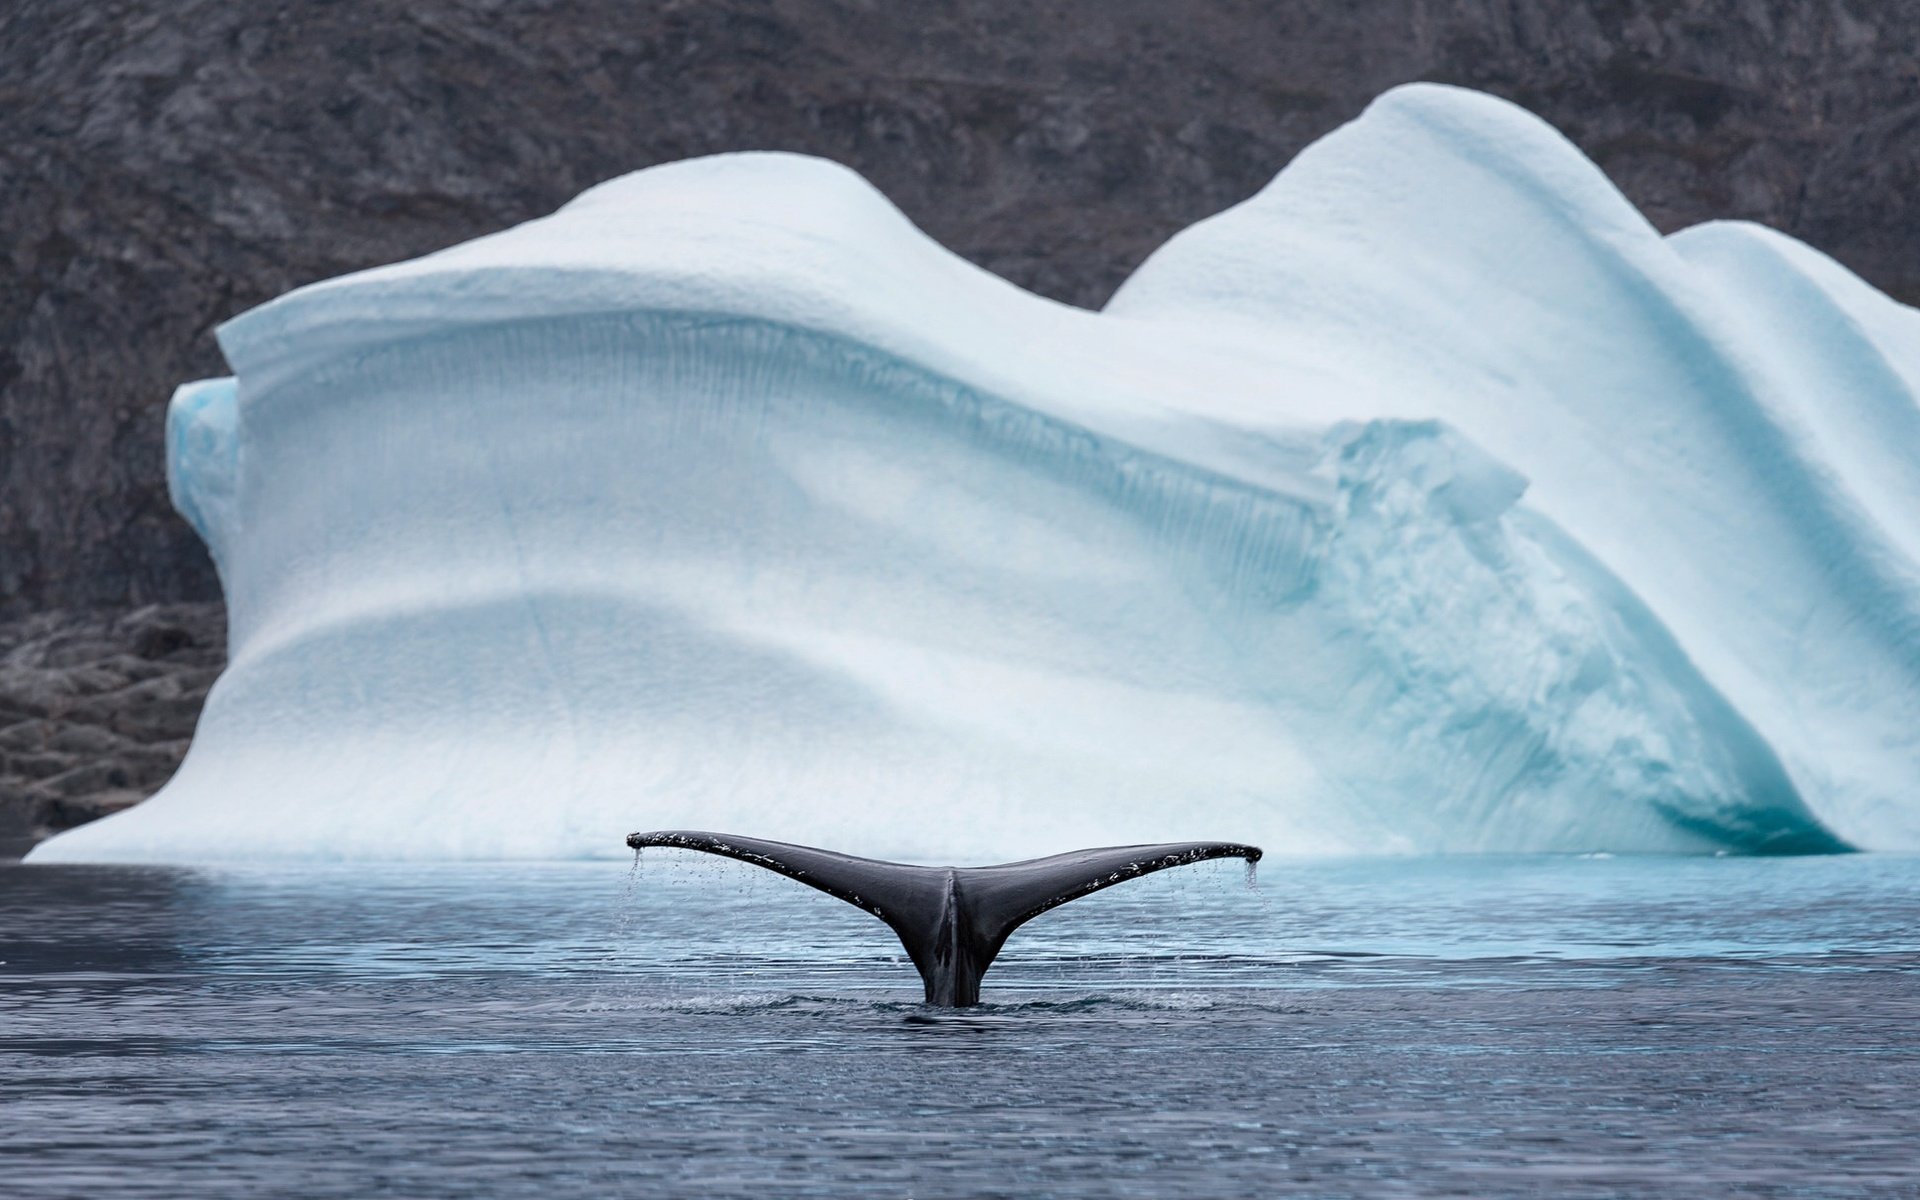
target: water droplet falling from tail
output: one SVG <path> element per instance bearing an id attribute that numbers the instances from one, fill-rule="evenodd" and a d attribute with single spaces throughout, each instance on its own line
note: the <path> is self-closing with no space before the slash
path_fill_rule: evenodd
<path id="1" fill-rule="evenodd" d="M 1255 896 L 1262 911 L 1270 917 L 1273 912 L 1273 903 L 1271 897 L 1259 884 L 1256 860 L 1247 860 L 1244 865 L 1246 886 Z"/>
<path id="2" fill-rule="evenodd" d="M 635 848 L 632 864 L 619 893 L 614 928 L 614 946 L 609 957 L 619 954 L 629 940 L 634 918 L 635 898 L 640 880 L 643 848 Z"/>

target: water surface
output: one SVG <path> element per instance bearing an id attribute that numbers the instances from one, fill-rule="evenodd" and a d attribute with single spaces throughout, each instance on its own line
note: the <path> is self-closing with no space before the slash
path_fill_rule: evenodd
<path id="1" fill-rule="evenodd" d="M 1920 859 L 1876 856 L 1776 860 L 1552 858 L 1265 863 L 1252 891 L 1238 862 L 1211 863 L 1138 881 L 1049 913 L 1016 935 L 987 978 L 979 1010 L 929 1010 L 892 934 L 850 907 L 753 868 L 652 850 L 644 863 L 176 868 L 0 867 L 0 1174 L 9 1196 L 718 1196 L 1611 1195 L 1920 1195 Z"/>

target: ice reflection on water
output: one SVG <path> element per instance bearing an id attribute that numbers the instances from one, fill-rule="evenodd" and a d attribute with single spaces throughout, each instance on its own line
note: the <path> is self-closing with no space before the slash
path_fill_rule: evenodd
<path id="1" fill-rule="evenodd" d="M 1919 1190 L 1920 1095 L 1920 859 L 1891 857 L 1767 860 L 1545 858 L 1326 863 L 1267 858 L 1255 891 L 1230 861 L 1165 872 L 1065 906 L 1017 932 L 986 981 L 980 1010 L 926 1010 L 905 954 L 880 922 L 797 884 L 739 865 L 659 850 L 637 863 L 274 867 L 240 869 L 0 868 L 0 1155 L 8 1195 L 731 1195 L 1556 1194 L 1912 1195 Z"/>

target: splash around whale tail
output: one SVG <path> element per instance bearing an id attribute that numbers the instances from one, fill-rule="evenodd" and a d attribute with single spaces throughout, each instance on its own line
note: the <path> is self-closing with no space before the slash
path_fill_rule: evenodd
<path id="1" fill-rule="evenodd" d="M 1237 857 L 1256 863 L 1263 855 L 1258 847 L 1228 842 L 1184 842 L 1087 849 L 1005 865 L 963 868 L 899 864 L 767 840 L 695 831 L 661 831 L 631 834 L 626 841 L 631 848 L 662 847 L 699 851 L 756 865 L 808 885 L 871 913 L 894 930 L 920 973 L 928 1005 L 962 1007 L 978 1004 L 980 981 L 1010 934 L 1025 922 L 1063 903 L 1153 872 L 1213 859 Z"/>

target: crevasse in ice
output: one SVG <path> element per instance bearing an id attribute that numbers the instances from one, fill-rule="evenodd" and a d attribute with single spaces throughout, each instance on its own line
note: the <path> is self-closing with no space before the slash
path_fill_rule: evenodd
<path id="1" fill-rule="evenodd" d="M 797 155 L 735 154 L 645 170 L 594 188 L 552 216 L 421 259 L 307 287 L 230 321 L 219 334 L 237 378 L 183 386 L 170 409 L 172 495 L 215 554 L 231 609 L 231 654 L 180 774 L 151 802 L 45 843 L 39 860 L 616 855 L 631 828 L 706 827 L 884 855 L 981 860 L 1117 842 L 1223 837 L 1287 853 L 1798 850 L 1920 847 L 1920 319 L 1805 245 L 1752 225 L 1712 224 L 1663 238 L 1564 139 L 1517 108 L 1470 92 L 1419 84 L 1394 91 L 1303 154 L 1258 196 L 1173 238 L 1096 314 L 1037 298 L 950 255 L 847 170 Z"/>

